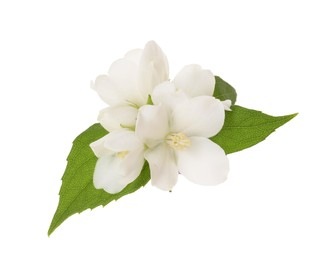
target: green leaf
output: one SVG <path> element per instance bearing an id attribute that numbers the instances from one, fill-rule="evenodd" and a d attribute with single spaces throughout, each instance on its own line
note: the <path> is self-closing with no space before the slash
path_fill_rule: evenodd
<path id="1" fill-rule="evenodd" d="M 92 209 L 101 205 L 104 206 L 111 202 L 135 191 L 146 184 L 150 179 L 148 164 L 146 162 L 139 177 L 120 192 L 116 194 L 110 194 L 102 190 L 95 189 L 93 185 L 93 174 L 97 160 L 97 158 L 89 146 L 90 143 L 102 137 L 108 133 L 100 124 L 94 124 L 75 139 L 70 153 L 67 159 L 68 163 L 62 179 L 62 185 L 59 193 L 60 197 L 59 203 L 48 231 L 48 235 L 49 235 L 70 216 L 76 213 L 80 213 L 87 209 Z"/>
<path id="2" fill-rule="evenodd" d="M 233 106 L 235 104 L 237 96 L 236 90 L 229 84 L 226 82 L 221 78 L 217 76 L 215 76 L 215 87 L 213 96 L 216 98 L 220 99 L 221 101 L 228 100 L 228 99 L 231 100 Z"/>
<path id="3" fill-rule="evenodd" d="M 226 115 L 224 125 L 221 131 L 215 136 L 210 139 L 221 146 L 224 150 L 226 154 L 237 152 L 250 147 L 262 141 L 274 131 L 279 127 L 283 125 L 290 120 L 296 116 L 297 114 L 288 115 L 284 116 L 278 116 L 276 117 L 265 114 L 259 111 L 249 109 L 238 106 L 233 106 L 231 111 L 226 111 Z"/>

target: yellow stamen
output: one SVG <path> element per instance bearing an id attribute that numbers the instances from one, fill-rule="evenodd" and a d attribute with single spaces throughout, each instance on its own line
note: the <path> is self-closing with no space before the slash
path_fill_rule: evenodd
<path id="1" fill-rule="evenodd" d="M 190 146 L 191 144 L 191 142 L 189 138 L 183 133 L 170 133 L 166 138 L 166 143 L 172 148 L 176 150 L 182 150 Z"/>
<path id="2" fill-rule="evenodd" d="M 125 157 L 129 152 L 130 151 L 122 151 L 120 152 L 119 152 L 115 155 L 119 158 L 124 159 Z"/>

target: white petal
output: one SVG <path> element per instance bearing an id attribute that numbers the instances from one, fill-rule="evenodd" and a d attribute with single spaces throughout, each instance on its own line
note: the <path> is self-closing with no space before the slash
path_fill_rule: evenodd
<path id="1" fill-rule="evenodd" d="M 190 147 L 181 151 L 176 151 L 177 164 L 179 172 L 188 179 L 193 182 L 198 184 L 205 185 L 216 185 L 226 180 L 229 169 L 229 165 L 228 160 L 222 148 L 208 139 L 201 137 L 190 137 L 191 145 Z"/>
<path id="2" fill-rule="evenodd" d="M 126 129 L 122 129 L 111 132 L 98 140 L 90 144 L 91 148 L 97 157 L 101 157 L 110 154 L 108 155 L 114 154 L 120 152 L 138 151 L 144 149 L 144 145 L 140 140 L 135 134 L 135 132 Z"/>
<path id="3" fill-rule="evenodd" d="M 199 65 L 187 65 L 178 73 L 173 82 L 174 82 L 177 89 L 182 89 L 185 93 L 191 97 L 194 97 L 204 95 L 212 96 L 214 91 L 215 85 L 215 78 L 211 71 L 207 70 L 203 70 Z"/>
<path id="4" fill-rule="evenodd" d="M 176 89 L 173 83 L 169 81 L 166 81 L 158 85 L 154 88 L 151 96 L 153 103 L 157 105 L 163 102 L 165 97 L 174 94 L 176 91 Z"/>
<path id="5" fill-rule="evenodd" d="M 129 152 L 123 160 L 121 164 L 121 166 L 125 174 L 122 179 L 125 182 L 131 183 L 132 182 L 139 176 L 143 167 L 145 161 L 144 158 L 144 149 L 140 149 Z"/>
<path id="6" fill-rule="evenodd" d="M 221 101 L 223 105 L 225 110 L 228 111 L 232 111 L 230 107 L 231 107 L 232 103 L 231 100 L 223 100 L 225 101 Z"/>
<path id="7" fill-rule="evenodd" d="M 143 105 L 147 101 L 147 97 L 142 96 L 140 92 L 139 93 L 138 83 L 139 69 L 138 65 L 128 59 L 124 58 L 116 61 L 112 64 L 108 72 L 109 79 L 112 83 L 111 95 L 117 94 L 121 96 L 123 100 L 133 104 L 139 105 Z"/>
<path id="8" fill-rule="evenodd" d="M 118 129 L 125 128 L 134 128 L 138 111 L 139 110 L 134 107 L 129 105 L 121 105 L 117 106 L 112 106 L 104 109 L 100 111 L 98 118 L 98 120 L 103 127 L 108 131 L 110 132 Z"/>
<path id="9" fill-rule="evenodd" d="M 189 99 L 185 93 L 181 90 L 176 90 L 175 86 L 173 82 L 165 81 L 167 82 L 162 83 L 155 87 L 152 93 L 152 100 L 155 105 L 163 104 L 168 107 L 170 111 L 178 104 L 182 103 L 184 101 Z"/>
<path id="10" fill-rule="evenodd" d="M 155 146 L 165 138 L 169 131 L 169 126 L 167 109 L 161 105 L 156 106 L 150 105 L 145 105 L 140 108 L 138 114 L 136 125 L 136 134 L 148 147 L 152 148 Z"/>
<path id="11" fill-rule="evenodd" d="M 91 86 L 98 94 L 103 101 L 110 105 L 120 103 L 122 98 L 121 97 L 120 95 L 116 95 L 111 93 L 110 89 L 114 88 L 108 77 L 108 75 L 100 75 L 96 78 L 95 82 L 93 82 Z"/>
<path id="12" fill-rule="evenodd" d="M 90 144 L 90 148 L 92 149 L 94 153 L 98 158 L 106 155 L 110 155 L 114 153 L 113 152 L 106 149 L 104 145 L 104 144 L 106 140 L 108 137 L 108 135 L 105 135 L 105 136 L 95 141 Z"/>
<path id="13" fill-rule="evenodd" d="M 163 190 L 172 190 L 177 181 L 178 177 L 178 170 L 175 161 L 174 155 L 172 151 L 164 143 L 157 146 L 153 149 L 149 150 L 145 153 L 145 157 L 149 163 L 151 175 L 151 184 Z"/>
<path id="14" fill-rule="evenodd" d="M 210 137 L 216 135 L 222 128 L 224 123 L 225 113 L 223 104 L 219 100 L 209 96 L 200 96 L 188 100 L 175 107 L 172 114 L 171 125 L 171 131 L 176 133 L 181 132 L 188 136 L 195 136 Z"/>
<path id="15" fill-rule="evenodd" d="M 120 129 L 122 130 L 117 130 L 109 133 L 106 137 L 103 144 L 106 149 L 113 151 L 117 153 L 122 152 L 127 152 L 141 149 L 145 148 L 143 144 L 137 136 L 136 136 L 134 131 L 132 131 L 125 129 Z"/>
<path id="16" fill-rule="evenodd" d="M 123 57 L 133 62 L 138 65 L 140 61 L 143 50 L 141 49 L 135 49 L 133 50 L 132 50 L 126 53 L 125 57 Z"/>
<path id="17" fill-rule="evenodd" d="M 123 175 L 120 167 L 121 159 L 113 155 L 108 155 L 98 159 L 94 172 L 93 182 L 96 189 L 103 189 L 109 193 L 113 194 L 119 192 L 129 184 L 123 181 Z"/>
<path id="18" fill-rule="evenodd" d="M 145 104 L 146 100 L 141 95 L 138 89 L 138 66 L 134 62 L 129 60 L 130 59 L 120 59 L 114 62 L 111 66 L 108 72 L 108 75 L 100 75 L 95 81 L 93 87 L 99 95 L 107 104 L 112 105 L 128 104 L 129 103 L 139 105 Z"/>
<path id="19" fill-rule="evenodd" d="M 157 85 L 163 82 L 168 80 L 169 71 L 167 59 L 165 55 L 161 49 L 154 41 L 149 41 L 145 46 L 140 60 L 139 67 L 139 83 L 140 91 L 142 94 L 147 96 L 152 93 L 153 88 Z"/>

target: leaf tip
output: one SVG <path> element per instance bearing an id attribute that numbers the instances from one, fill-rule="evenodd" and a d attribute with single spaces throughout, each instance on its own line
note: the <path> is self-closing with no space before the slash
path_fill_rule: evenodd
<path id="1" fill-rule="evenodd" d="M 294 113 L 288 116 L 292 117 L 291 118 L 291 119 L 297 116 L 299 113 L 297 112 L 298 113 Z"/>
<path id="2" fill-rule="evenodd" d="M 50 226 L 47 233 L 48 237 L 49 239 L 54 230 L 52 227 L 53 226 Z"/>
<path id="3" fill-rule="evenodd" d="M 288 122 L 289 121 L 296 117 L 299 113 L 292 113 L 294 114 L 290 114 L 283 117 L 287 120 L 285 121 Z"/>

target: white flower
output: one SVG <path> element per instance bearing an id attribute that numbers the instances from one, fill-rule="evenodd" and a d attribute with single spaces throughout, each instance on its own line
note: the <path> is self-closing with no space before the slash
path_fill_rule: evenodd
<path id="1" fill-rule="evenodd" d="M 222 148 L 207 138 L 217 134 L 222 128 L 224 121 L 225 112 L 223 103 L 214 97 L 206 96 L 198 96 L 184 101 L 169 109 L 164 105 L 146 105 L 140 108 L 136 124 L 136 135 L 149 147 L 145 153 L 145 157 L 149 164 L 150 168 L 152 185 L 164 190 L 171 190 L 176 183 L 178 178 L 178 172 L 193 182 L 204 185 L 215 185 L 221 183 L 226 179 L 229 168 L 228 160 Z"/>
<path id="2" fill-rule="evenodd" d="M 124 129 L 111 132 L 102 138 L 90 144 L 90 146 L 97 157 L 99 158 L 96 164 L 93 179 L 94 186 L 98 189 L 103 189 L 107 192 L 113 194 L 119 192 L 138 177 L 142 169 L 144 162 L 144 144 L 136 137 L 135 132 L 125 129 Z"/>
<path id="3" fill-rule="evenodd" d="M 127 53 L 125 57 L 114 62 L 109 69 L 108 74 L 98 76 L 92 86 L 103 100 L 110 106 L 100 112 L 98 119 L 103 127 L 110 132 L 125 127 L 133 128 L 135 124 L 138 108 L 147 103 L 148 97 L 152 92 L 153 88 L 157 85 L 168 80 L 168 63 L 166 57 L 158 45 L 154 41 L 150 41 L 146 45 L 143 50 L 139 49 L 133 50 Z"/>
<path id="4" fill-rule="evenodd" d="M 171 83 L 168 79 L 168 65 L 166 57 L 158 45 L 153 41 L 146 44 L 143 50 L 138 49 L 129 52 L 121 59 L 112 64 L 107 75 L 99 75 L 92 86 L 109 106 L 100 112 L 98 119 L 102 126 L 110 133 L 90 145 L 98 159 L 94 173 L 94 186 L 98 189 L 103 189 L 111 194 L 118 193 L 137 178 L 141 172 L 145 159 L 149 162 L 152 184 L 164 190 L 171 190 L 176 183 L 179 173 L 195 183 L 206 185 L 213 185 L 223 182 L 226 178 L 228 171 L 228 160 L 223 150 L 207 138 L 217 134 L 222 128 L 224 121 L 224 109 L 228 110 L 231 105 L 231 101 L 221 101 L 212 97 L 215 85 L 215 76 L 208 70 L 204 70 L 198 65 L 187 65 L 180 71 Z M 146 105 L 150 95 L 154 105 Z M 130 130 L 135 128 L 135 132 Z"/>

